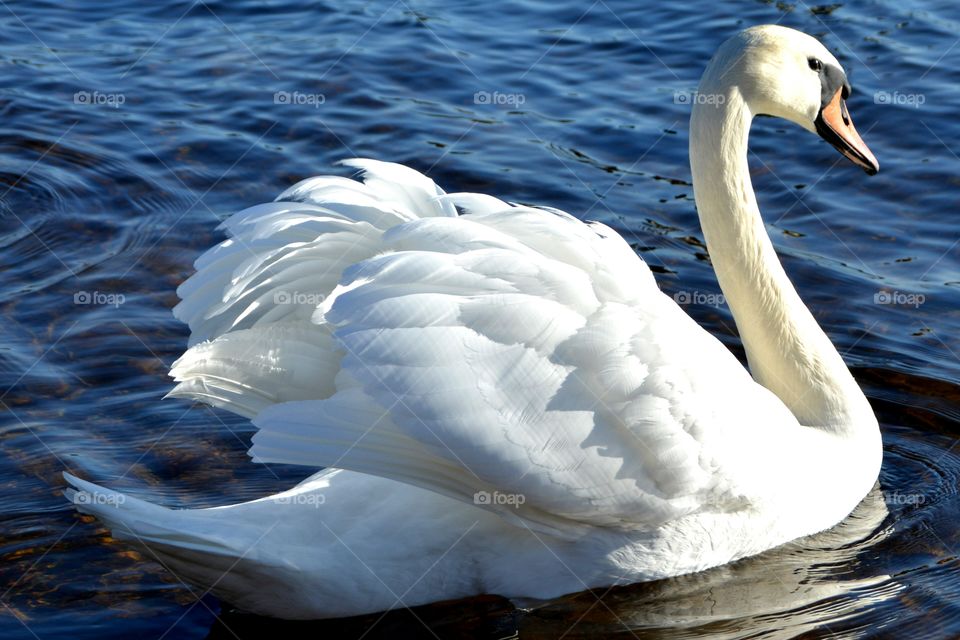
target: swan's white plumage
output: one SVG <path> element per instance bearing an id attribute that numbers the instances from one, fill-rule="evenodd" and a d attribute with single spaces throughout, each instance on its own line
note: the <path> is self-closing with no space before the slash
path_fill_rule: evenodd
<path id="1" fill-rule="evenodd" d="M 582 536 L 584 524 L 645 530 L 707 506 L 744 508 L 764 496 L 743 477 L 744 453 L 771 436 L 769 422 L 798 426 L 779 401 L 753 381 L 731 353 L 660 292 L 648 268 L 615 232 L 596 223 L 585 224 L 563 213 L 503 204 L 495 199 L 463 194 L 448 199 L 431 181 L 407 168 L 375 162 L 376 176 L 361 189 L 334 178 L 309 179 L 285 192 L 314 207 L 328 207 L 344 219 L 283 201 L 244 211 L 223 223 L 231 238 L 208 253 L 229 255 L 198 260 L 198 271 L 181 288 L 180 317 L 189 321 L 188 309 L 204 310 L 195 332 L 204 331 L 215 339 L 194 345 L 174 366 L 175 394 L 224 407 L 254 418 L 258 430 L 251 453 L 260 461 L 341 467 L 413 484 L 471 503 L 480 491 L 523 495 L 523 505 L 479 505 L 559 536 Z M 370 210 L 406 212 L 403 217 L 357 220 L 322 194 L 363 192 Z M 315 301 L 278 312 L 270 297 L 285 294 Z M 446 218 L 437 202 L 466 204 L 478 213 Z M 433 215 L 412 217 L 413 205 Z"/>
<path id="2" fill-rule="evenodd" d="M 171 512 L 70 477 L 75 504 L 150 548 L 186 576 L 245 609 L 294 618 L 346 615 L 486 592 L 533 598 L 693 571 L 749 555 L 838 522 L 870 490 L 879 464 L 877 426 L 862 395 L 815 322 L 796 325 L 811 337 L 810 361 L 827 363 L 812 379 L 834 383 L 823 422 L 802 426 L 780 398 L 756 382 L 729 351 L 659 290 L 649 269 L 616 232 L 599 223 L 584 223 L 559 210 L 517 206 L 481 194 L 446 194 L 428 177 L 401 165 L 357 158 L 343 163 L 362 172 L 364 182 L 329 176 L 310 178 L 287 189 L 276 201 L 237 212 L 221 224 L 228 238 L 196 260 L 197 272 L 180 287 L 175 315 L 191 327 L 190 347 L 171 369 L 178 384 L 171 393 L 250 416 L 258 430 L 250 453 L 259 461 L 330 467 L 286 494 L 216 509 Z M 761 290 L 773 304 L 793 290 L 773 265 L 758 265 L 773 280 Z M 737 200 L 750 178 L 744 187 L 719 191 L 760 229 L 759 213 Z M 861 421 L 846 431 L 817 428 L 847 414 Z M 755 333 L 767 318 L 757 313 L 737 319 Z M 722 169 L 708 164 L 707 185 L 725 184 Z M 724 108 L 745 108 L 729 119 L 753 117 L 733 93 Z M 741 295 L 757 285 L 749 272 L 735 282 Z M 722 120 L 699 120 L 708 142 Z M 729 149 L 745 157 L 747 128 Z M 411 596 L 399 602 L 395 594 L 412 575 Z M 750 244 L 773 256 L 764 239 L 746 234 Z M 227 579 L 214 580 L 232 558 L 237 562 Z M 395 545 L 383 545 L 384 531 L 398 529 Z M 830 473 L 807 473 L 812 459 Z M 369 566 L 383 567 L 384 575 L 367 576 Z M 356 562 L 335 551 L 347 545 Z M 791 47 L 813 46 L 801 38 Z"/>
<path id="3" fill-rule="evenodd" d="M 270 405 L 290 401 L 328 397 L 335 392 L 334 382 L 340 359 L 328 328 L 306 323 L 277 322 L 253 328 L 231 331 L 214 340 L 195 345 L 174 363 L 169 374 L 179 383 L 168 396 L 199 400 L 251 418 Z"/>
<path id="4" fill-rule="evenodd" d="M 340 277 L 344 266 L 357 262 L 378 252 L 381 232 L 399 223 L 428 216 L 455 216 L 455 204 L 438 198 L 442 193 L 430 179 L 407 167 L 373 160 L 355 159 L 343 163 L 365 171 L 367 183 L 329 176 L 306 179 L 286 190 L 274 203 L 256 205 L 231 216 L 220 225 L 231 237 L 203 255 L 196 263 L 198 273 L 177 288 L 182 301 L 174 310 L 176 317 L 191 327 L 191 345 L 215 338 L 227 332 L 279 321 L 301 322 L 316 307 L 316 300 L 328 295 Z"/>

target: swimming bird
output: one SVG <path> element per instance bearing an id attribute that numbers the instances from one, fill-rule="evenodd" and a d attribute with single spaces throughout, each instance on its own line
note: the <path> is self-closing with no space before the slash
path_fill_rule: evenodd
<path id="1" fill-rule="evenodd" d="M 757 26 L 740 32 L 722 44 L 705 71 L 691 109 L 690 158 L 697 209 L 714 269 L 743 341 L 750 370 L 659 289 L 649 268 L 614 230 L 551 208 L 513 205 L 488 195 L 443 192 L 432 180 L 405 166 L 361 158 L 343 162 L 362 173 L 363 182 L 336 176 L 312 177 L 289 188 L 274 201 L 237 212 L 222 224 L 228 238 L 199 257 L 193 275 L 181 285 L 175 315 L 190 326 L 190 347 L 171 369 L 177 384 L 170 395 L 204 402 L 250 418 L 257 429 L 250 452 L 255 460 L 324 468 L 291 490 L 245 503 L 209 509 L 173 510 L 67 475 L 69 497 L 80 511 L 95 515 L 119 537 L 142 545 L 176 575 L 249 612 L 296 620 L 346 616 L 481 594 L 542 599 L 585 589 L 671 577 L 727 563 L 837 525 L 867 495 L 879 475 L 881 443 L 877 420 L 856 381 L 791 284 L 764 228 L 748 173 L 747 152 L 751 121 L 759 114 L 781 117 L 817 134 L 871 175 L 879 165 L 855 129 L 845 103 L 851 89 L 841 65 L 817 39 L 783 26 Z"/>

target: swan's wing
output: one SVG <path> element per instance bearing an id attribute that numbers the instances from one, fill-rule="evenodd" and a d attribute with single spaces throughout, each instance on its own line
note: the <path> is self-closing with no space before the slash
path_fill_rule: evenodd
<path id="1" fill-rule="evenodd" d="M 321 176 L 303 180 L 282 193 L 275 202 L 257 205 L 232 215 L 220 225 L 230 237 L 202 255 L 194 264 L 198 272 L 182 284 L 177 291 L 181 301 L 174 310 L 175 316 L 191 327 L 191 345 L 234 331 L 281 322 L 306 324 L 314 308 L 337 284 L 345 267 L 380 251 L 380 235 L 395 224 L 430 216 L 456 216 L 455 204 L 439 198 L 444 194 L 430 179 L 404 166 L 372 160 L 354 159 L 342 163 L 363 170 L 366 183 L 333 176 Z"/>
<path id="2" fill-rule="evenodd" d="M 650 528 L 695 511 L 749 508 L 760 485 L 756 452 L 796 423 L 782 403 L 755 382 L 728 351 L 658 290 L 650 271 L 615 232 L 601 225 L 586 225 L 563 213 L 520 207 L 499 209 L 489 200 L 462 195 L 442 197 L 419 181 L 416 187 L 373 190 L 364 206 L 409 220 L 344 219 L 354 226 L 334 225 L 313 240 L 300 239 L 317 252 L 301 258 L 317 266 L 314 274 L 290 266 L 259 274 L 275 252 L 292 251 L 283 242 L 290 227 L 333 224 L 338 204 L 327 199 L 305 202 L 325 211 L 240 216 L 227 230 L 264 229 L 248 236 L 254 256 L 231 272 L 208 259 L 194 278 L 214 280 L 232 292 L 241 280 L 259 305 L 247 312 L 241 295 L 215 307 L 215 315 L 195 300 L 198 316 L 216 319 L 214 342 L 193 347 L 173 369 L 182 382 L 177 392 L 257 417 L 253 453 L 260 460 L 338 467 L 384 476 L 453 496 L 553 533 L 575 536 L 591 525 Z M 266 294 L 288 279 L 310 284 L 324 299 L 291 312 L 278 312 Z M 327 237 L 354 232 L 358 248 L 342 248 L 344 259 L 322 251 Z M 477 212 L 455 219 L 446 208 L 457 206 Z M 357 191 L 334 180 L 323 189 Z M 382 180 L 406 178 L 394 172 Z M 282 323 L 298 328 L 268 329 Z M 253 246 L 258 239 L 273 248 Z"/>

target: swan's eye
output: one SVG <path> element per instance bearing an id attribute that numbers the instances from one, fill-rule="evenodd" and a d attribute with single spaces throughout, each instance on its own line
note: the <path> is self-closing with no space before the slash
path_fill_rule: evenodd
<path id="1" fill-rule="evenodd" d="M 822 63 L 819 59 L 815 58 L 808 58 L 808 64 L 811 70 L 813 70 L 817 72 L 821 71 L 823 67 Z"/>

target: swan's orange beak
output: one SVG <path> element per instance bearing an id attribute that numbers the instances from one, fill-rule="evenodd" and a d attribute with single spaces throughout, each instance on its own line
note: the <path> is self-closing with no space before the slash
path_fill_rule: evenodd
<path id="1" fill-rule="evenodd" d="M 816 130 L 820 136 L 835 147 L 842 154 L 854 163 L 862 168 L 870 175 L 876 174 L 879 170 L 879 163 L 861 138 L 854 126 L 842 96 L 842 86 L 821 110 L 815 122 Z"/>

